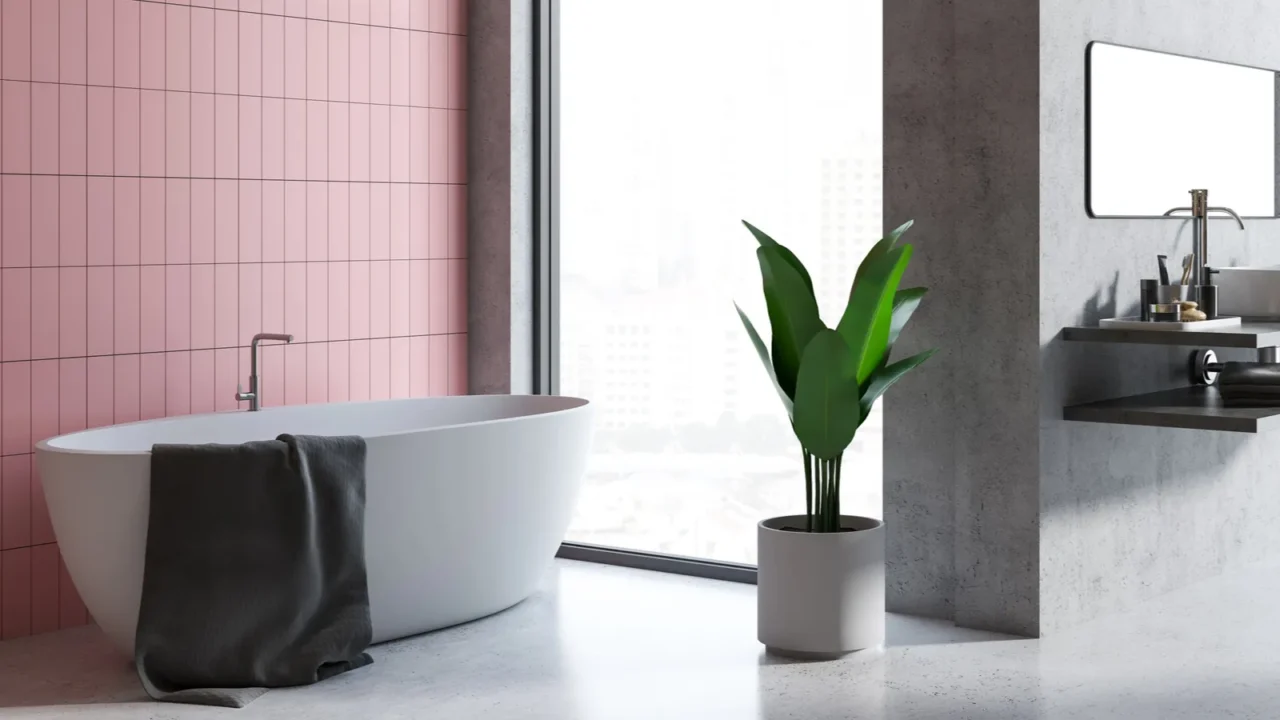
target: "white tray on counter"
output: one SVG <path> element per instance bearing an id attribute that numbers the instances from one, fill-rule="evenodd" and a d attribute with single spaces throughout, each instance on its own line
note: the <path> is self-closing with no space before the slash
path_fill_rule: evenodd
<path id="1" fill-rule="evenodd" d="M 1207 331 L 1239 326 L 1241 322 L 1241 317 L 1227 316 L 1209 320 L 1186 322 L 1160 322 L 1144 321 L 1137 317 L 1130 317 L 1107 319 L 1101 320 L 1099 324 L 1101 328 L 1131 330 L 1176 331 Z"/>

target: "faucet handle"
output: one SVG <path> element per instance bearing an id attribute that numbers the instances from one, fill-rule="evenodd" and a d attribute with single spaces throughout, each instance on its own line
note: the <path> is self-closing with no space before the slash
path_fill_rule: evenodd
<path id="1" fill-rule="evenodd" d="M 248 401 L 254 397 L 254 393 L 247 393 L 243 391 L 242 383 L 238 382 L 237 385 L 237 391 L 235 397 L 236 401 Z"/>

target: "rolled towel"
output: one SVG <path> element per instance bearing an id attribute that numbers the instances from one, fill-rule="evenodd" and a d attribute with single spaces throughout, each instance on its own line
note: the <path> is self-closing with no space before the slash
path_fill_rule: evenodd
<path id="1" fill-rule="evenodd" d="M 1220 374 L 1218 382 L 1220 394 L 1225 405 L 1229 407 L 1280 407 L 1280 364 L 1252 362 L 1228 362 Z"/>

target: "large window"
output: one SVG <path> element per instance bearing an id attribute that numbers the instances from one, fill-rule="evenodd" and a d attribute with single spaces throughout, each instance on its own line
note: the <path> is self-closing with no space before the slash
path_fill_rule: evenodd
<path id="1" fill-rule="evenodd" d="M 555 126 L 558 277 L 552 288 L 559 317 L 553 348 L 557 393 L 587 397 L 596 405 L 597 431 L 590 466 L 568 541 L 753 565 L 756 522 L 769 516 L 804 512 L 801 454 L 782 408 L 734 312 L 734 300 L 768 332 L 752 238 L 738 221 L 745 218 L 796 250 L 814 274 L 825 321 L 834 326 L 860 257 L 881 234 L 881 0 L 559 0 L 555 74 L 559 97 Z M 863 426 L 845 458 L 845 512 L 881 516 L 881 420 L 879 410 Z"/>

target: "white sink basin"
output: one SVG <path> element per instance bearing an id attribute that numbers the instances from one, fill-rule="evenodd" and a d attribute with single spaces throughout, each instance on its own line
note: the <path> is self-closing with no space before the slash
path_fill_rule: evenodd
<path id="1" fill-rule="evenodd" d="M 1218 315 L 1231 315 L 1254 319 L 1280 319 L 1280 266 L 1266 267 L 1236 267 L 1216 268 L 1215 282 L 1219 287 Z"/>

